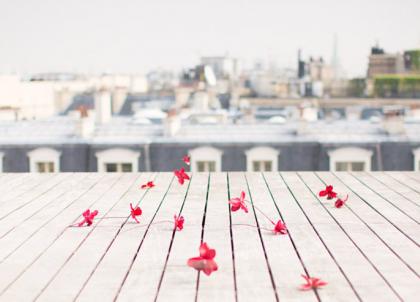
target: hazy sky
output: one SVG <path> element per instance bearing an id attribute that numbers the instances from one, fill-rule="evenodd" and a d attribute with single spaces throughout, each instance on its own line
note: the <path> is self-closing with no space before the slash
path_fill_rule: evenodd
<path id="1" fill-rule="evenodd" d="M 0 0 L 0 73 L 13 71 L 23 73 L 58 71 L 97 72 L 145 72 L 151 68 L 179 68 L 195 64 L 201 55 L 222 55 L 228 53 L 239 58 L 249 65 L 259 58 L 265 62 L 275 62 L 278 67 L 295 67 L 297 49 L 302 48 L 304 55 L 323 56 L 330 62 L 333 48 L 334 32 L 338 37 L 338 52 L 341 64 L 346 72 L 352 76 L 365 74 L 369 49 L 377 40 L 389 53 L 420 46 L 420 0 L 414 0 L 247 0 L 125 0 Z"/>

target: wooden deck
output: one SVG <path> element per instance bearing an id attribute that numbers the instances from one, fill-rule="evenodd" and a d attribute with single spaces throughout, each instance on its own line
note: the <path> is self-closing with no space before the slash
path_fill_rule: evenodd
<path id="1" fill-rule="evenodd" d="M 420 173 L 409 172 L 345 173 L 314 172 L 250 173 L 197 173 L 192 175 L 191 181 L 181 186 L 171 173 L 105 174 L 94 173 L 26 174 L 0 174 L 0 301 L 226 301 L 419 301 L 420 291 L 420 227 Z M 201 240 L 216 250 L 219 269 L 209 277 L 185 265 L 189 257 L 197 256 Z M 317 198 L 318 192 L 330 183 L 337 191 L 349 195 L 349 201 L 342 209 L 335 208 L 332 201 Z M 242 189 L 251 201 L 248 215 L 242 211 L 231 212 L 228 203 L 229 198 L 239 196 Z M 303 281 L 301 274 L 319 277 L 329 284 L 321 289 L 308 291 L 298 290 Z M 88 208 L 100 211 L 91 227 L 68 227 L 81 219 L 81 213 Z M 273 226 L 254 206 L 259 208 L 275 221 L 282 219 L 287 225 L 289 235 L 274 235 L 270 230 Z M 129 216 L 129 202 L 139 203 L 143 211 L 138 225 Z M 171 222 L 175 213 L 185 216 L 185 228 L 175 233 Z M 139 185 L 153 179 L 157 187 L 146 190 L 139 190 Z"/>

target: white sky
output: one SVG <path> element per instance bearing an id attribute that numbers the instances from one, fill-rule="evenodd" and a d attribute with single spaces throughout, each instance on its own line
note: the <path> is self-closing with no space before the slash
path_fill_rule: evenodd
<path id="1" fill-rule="evenodd" d="M 377 41 L 390 53 L 420 46 L 420 0 L 414 0 L 266 0 L 70 0 L 0 0 L 0 73 L 12 72 L 25 73 L 57 71 L 94 72 L 136 72 L 143 73 L 152 68 L 168 68 L 172 69 L 191 66 L 197 62 L 200 55 L 221 55 L 228 53 L 241 59 L 248 65 L 260 58 L 265 62 L 274 62 L 280 67 L 295 67 L 297 49 L 301 47 L 305 56 L 324 56 L 329 63 L 332 53 L 334 32 L 338 37 L 338 51 L 341 64 L 349 76 L 365 75 L 368 54 L 371 46 Z"/>

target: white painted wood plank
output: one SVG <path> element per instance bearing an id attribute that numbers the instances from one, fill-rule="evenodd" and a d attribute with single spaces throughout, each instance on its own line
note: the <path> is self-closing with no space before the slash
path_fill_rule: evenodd
<path id="1" fill-rule="evenodd" d="M 38 290 L 39 286 L 44 284 L 45 280 L 51 273 L 51 269 L 63 263 L 67 248 L 71 252 L 93 229 L 88 227 L 80 228 L 68 228 L 69 222 L 66 220 L 64 225 L 61 220 L 56 220 L 46 228 L 47 233 L 39 232 L 29 240 L 9 257 L 0 263 L 0 270 L 8 273 L 0 274 L 0 299 L 28 300 L 24 293 Z M 133 175 L 128 174 L 122 176 L 109 192 L 101 196 L 99 200 L 95 203 L 94 209 L 99 210 L 99 217 L 104 215 L 110 208 L 118 202 L 118 198 L 129 188 L 133 181 Z M 80 220 L 81 213 L 87 208 L 78 206 L 77 211 Z M 44 256 L 47 251 L 51 258 L 47 258 Z M 111 179 L 120 176 L 116 175 L 108 177 Z M 71 215 L 72 219 L 74 222 L 74 215 Z M 63 233 L 61 228 L 65 228 Z M 49 232 L 54 235 L 49 236 Z M 27 253 L 29 249 L 32 253 Z M 37 261 L 42 258 L 43 261 Z"/>
<path id="2" fill-rule="evenodd" d="M 10 232 L 26 221 L 39 218 L 48 219 L 49 216 L 42 215 L 44 212 L 51 213 L 56 207 L 61 208 L 66 205 L 65 198 L 68 192 L 72 192 L 74 188 L 82 183 L 84 185 L 90 181 L 87 178 L 87 174 L 77 174 L 71 175 L 66 178 L 56 186 L 47 191 L 41 195 L 35 195 L 34 199 L 31 203 L 17 211 L 11 213 L 0 221 L 0 239 L 3 239 L 6 235 L 13 236 Z"/>
<path id="3" fill-rule="evenodd" d="M 366 280 L 372 281 L 374 279 L 367 276 L 364 279 L 360 270 L 363 266 L 359 266 L 359 269 L 354 270 L 354 277 L 355 281 L 351 281 L 357 290 L 361 291 L 361 287 L 365 287 L 365 291 L 370 295 L 366 298 L 373 299 L 380 299 L 380 293 L 384 294 L 388 293 L 389 297 L 393 295 L 389 291 L 389 287 L 392 287 L 402 300 L 408 301 L 414 298 L 416 291 L 416 285 L 419 281 L 417 276 L 403 264 L 397 256 L 385 246 L 381 240 L 346 207 L 338 209 L 333 206 L 332 202 L 323 200 L 324 209 L 332 215 L 355 244 L 362 250 L 365 255 L 389 284 L 389 286 L 383 282 L 369 283 Z M 326 185 L 313 173 L 299 173 L 304 181 L 310 188 L 315 196 L 320 191 Z M 343 268 L 350 277 L 351 269 L 358 266 L 355 262 L 355 258 L 353 254 L 346 263 L 350 264 L 348 269 L 342 264 Z M 363 273 L 367 271 L 369 264 L 363 269 Z M 359 285 L 356 280 L 364 280 Z M 338 239 L 341 244 L 344 238 Z M 328 226 L 328 233 L 332 226 Z M 314 214 L 319 215 L 316 211 Z M 379 293 L 373 291 L 380 291 Z"/>
<path id="4" fill-rule="evenodd" d="M 353 173 L 353 176 L 359 180 L 362 183 L 380 196 L 386 201 L 390 204 L 394 206 L 396 210 L 401 212 L 409 218 L 416 222 L 418 224 L 420 221 L 420 207 L 414 205 L 411 201 L 404 197 L 400 195 L 391 189 L 368 174 L 363 172 L 359 172 L 357 173 Z"/>
<path id="5" fill-rule="evenodd" d="M 279 174 L 275 173 L 265 173 L 266 180 L 275 199 L 277 205 L 290 233 L 293 237 L 296 247 L 310 276 L 314 277 L 318 277 L 330 284 L 319 290 L 318 293 L 322 301 L 357 301 L 357 297 L 351 287 L 319 238 L 297 203 Z M 303 191 L 302 184 L 296 181 L 296 173 L 282 173 L 289 185 L 293 182 L 292 191 Z M 304 198 L 300 196 L 299 201 L 305 203 L 313 203 L 314 201 L 307 193 Z M 296 281 L 297 286 L 303 283 L 303 279 L 299 276 L 288 276 Z M 323 223 L 327 223 L 326 217 L 320 217 L 317 221 Z"/>
<path id="6" fill-rule="evenodd" d="M 97 227 L 101 227 L 103 221 L 108 221 L 99 219 L 92 227 L 76 228 L 78 227 L 67 228 L 57 241 L 47 249 L 43 253 L 36 261 L 26 268 L 24 274 L 13 280 L 13 283 L 9 283 L 6 289 L 2 294 L 1 299 L 19 301 L 34 300 L 47 283 L 62 266 L 76 251 L 78 247 L 86 242 Z M 99 213 L 98 217 L 104 217 L 117 205 L 120 200 L 133 185 L 138 176 L 130 173 L 119 181 L 110 194 L 105 196 L 97 206 Z M 11 257 L 1 264 L 11 264 Z M 88 258 L 90 255 L 86 255 Z"/>
<path id="7" fill-rule="evenodd" d="M 354 193 L 359 195 L 363 200 L 382 215 L 387 218 L 387 220 L 395 226 L 404 234 L 417 244 L 420 239 L 420 230 L 419 225 L 415 222 L 407 218 L 404 214 L 397 210 L 380 196 L 367 187 L 362 184 L 352 175 L 348 173 L 344 172 L 337 172 L 336 174 Z"/>
<path id="8" fill-rule="evenodd" d="M 155 298 L 159 282 L 164 269 L 165 262 L 173 233 L 174 225 L 172 222 L 174 213 L 178 214 L 184 201 L 188 186 L 188 182 L 181 186 L 175 178 L 173 181 L 153 221 L 155 224 L 150 227 L 139 252 L 124 283 L 118 296 L 118 301 L 130 301 L 141 295 L 145 301 L 151 301 Z M 134 246 L 137 251 L 140 242 Z M 163 221 L 169 221 L 171 222 L 159 223 Z M 175 232 L 175 238 L 179 235 Z"/>
<path id="9" fill-rule="evenodd" d="M 41 197 L 53 188 L 57 186 L 64 180 L 70 176 L 70 174 L 57 174 L 46 179 L 38 185 L 34 187 L 30 190 L 24 193 L 17 198 L 4 203 L 0 205 L 0 221 L 4 219 L 9 215 L 17 211 L 21 212 L 26 210 L 30 204 L 37 200 L 37 198 Z"/>
<path id="10" fill-rule="evenodd" d="M 238 301 L 276 301 L 275 292 L 272 285 L 269 272 L 260 239 L 256 228 L 240 226 L 236 226 L 236 224 L 249 224 L 256 227 L 255 217 L 251 211 L 247 213 L 241 210 L 235 212 L 231 212 L 235 262 Z M 229 184 L 230 198 L 241 196 L 241 191 L 246 191 L 246 199 L 250 200 L 244 173 L 238 173 L 229 173 Z M 255 281 L 258 280 L 258 285 Z"/>
<path id="11" fill-rule="evenodd" d="M 142 173 L 130 187 L 128 191 L 121 196 L 116 204 L 106 215 L 102 220 L 99 220 L 96 227 L 82 245 L 72 252 L 71 258 L 67 258 L 65 265 L 61 267 L 59 272 L 55 275 L 53 280 L 50 279 L 47 287 L 44 286 L 43 292 L 37 296 L 37 300 L 42 301 L 56 301 L 56 292 L 60 292 L 61 299 L 68 301 L 73 301 L 76 297 L 82 288 L 84 283 L 89 277 L 102 257 L 106 254 L 111 245 L 113 245 L 117 236 L 124 231 L 125 227 L 131 227 L 135 225 L 130 216 L 130 203 L 136 204 L 141 200 L 143 196 L 147 196 L 148 190 L 141 190 L 140 185 L 155 177 L 151 174 L 147 173 Z M 103 277 L 112 280 L 116 277 L 112 274 L 108 275 L 104 274 Z"/>
<path id="12" fill-rule="evenodd" d="M 171 300 L 178 301 L 190 301 L 194 300 L 196 293 L 196 287 L 197 273 L 194 269 L 187 266 L 187 260 L 191 257 L 195 257 L 199 255 L 198 250 L 200 245 L 201 235 L 201 227 L 206 199 L 208 180 L 208 173 L 194 173 L 191 182 L 190 186 L 183 210 L 183 215 L 185 218 L 185 227 L 183 231 L 176 234 L 169 257 L 166 269 L 162 281 L 161 287 L 158 293 L 157 301 L 167 301 Z M 210 278 L 217 277 L 217 272 L 215 272 Z M 209 246 L 213 248 L 213 242 L 208 242 Z M 201 276 L 202 279 L 209 276 Z M 216 263 L 218 256 L 216 256 Z"/>
<path id="13" fill-rule="evenodd" d="M 29 192 L 35 188 L 40 184 L 45 181 L 47 181 L 53 177 L 59 175 L 55 173 L 49 174 L 46 173 L 42 174 L 28 173 L 26 174 L 22 174 L 22 176 L 14 180 L 4 187 L 4 191 L 1 196 L 2 203 L 1 203 L 0 207 L 9 202 L 13 202 L 17 199 L 23 194 Z"/>
<path id="14" fill-rule="evenodd" d="M 230 231 L 230 224 L 228 199 L 227 184 L 227 173 L 211 173 L 209 191 L 207 203 L 203 241 L 209 243 L 212 247 L 216 248 L 216 258 L 219 270 L 209 277 L 202 275 L 200 279 L 198 291 L 198 301 L 235 301 L 235 291 L 233 265 Z"/>
<path id="15" fill-rule="evenodd" d="M 392 225 L 382 216 L 370 207 L 362 200 L 357 195 L 350 192 L 347 186 L 342 183 L 341 179 L 328 172 L 318 172 L 316 173 L 326 184 L 332 184 L 337 191 L 345 193 L 349 193 L 349 200 L 346 205 L 353 212 L 371 228 L 389 247 L 399 255 L 399 257 L 418 273 L 420 272 L 420 262 L 418 256 L 418 246 L 417 246 Z"/>
<path id="16" fill-rule="evenodd" d="M 140 244 L 144 236 L 148 226 L 156 212 L 162 200 L 163 202 L 162 206 L 167 206 L 171 204 L 172 198 L 166 199 L 165 195 L 169 189 L 173 175 L 169 173 L 160 173 L 155 181 L 156 186 L 150 190 L 140 204 L 143 213 L 140 219 L 140 225 L 131 223 L 126 225 L 111 247 L 77 299 L 77 301 L 113 301 L 117 294 Z M 162 237 L 161 230 L 155 230 L 155 226 L 151 226 L 149 230 L 146 238 L 140 249 L 139 259 L 135 263 L 132 269 L 133 277 L 129 276 L 123 289 L 125 295 L 126 291 L 130 293 L 136 290 L 144 290 L 143 288 L 155 289 L 158 283 L 150 284 L 149 288 L 142 283 L 136 285 L 138 273 L 144 274 L 149 273 L 154 274 L 153 270 L 147 271 L 144 270 L 144 265 L 148 265 L 151 263 L 143 261 L 143 256 L 151 258 L 157 262 L 165 260 L 158 257 L 154 257 L 155 253 L 160 251 L 160 249 L 154 248 L 154 244 L 160 244 L 160 241 L 147 243 L 149 240 L 150 232 L 155 232 L 160 237 Z M 144 250 L 146 243 L 152 247 L 150 253 L 145 254 Z M 171 226 L 167 224 L 163 232 L 169 236 L 168 230 Z M 169 195 L 175 197 L 169 191 Z"/>
<path id="17" fill-rule="evenodd" d="M 409 176 L 405 173 L 401 172 L 396 172 L 392 171 L 394 172 L 384 172 L 388 175 L 398 181 L 401 185 L 406 186 L 420 194 L 420 182 L 416 181 L 416 180 Z M 420 205 L 420 201 L 416 201 L 418 202 L 416 203 Z"/>
<path id="18" fill-rule="evenodd" d="M 301 274 L 305 274 L 304 268 L 301 263 L 291 240 L 290 233 L 287 235 L 274 235 L 270 230 L 274 227 L 258 210 L 256 213 L 260 227 L 270 229 L 261 231 L 268 259 L 273 275 L 280 301 L 318 301 L 314 291 L 304 292 L 298 290 Z M 276 208 L 265 181 L 261 173 L 247 173 L 246 175 L 251 193 L 253 204 L 268 216 L 272 221 L 276 222 L 281 219 Z M 287 278 L 284 276 L 290 276 Z"/>
<path id="19" fill-rule="evenodd" d="M 410 202 L 418 207 L 420 207 L 420 193 L 416 192 L 406 185 L 399 182 L 388 174 L 381 172 L 371 172 L 370 175 L 376 179 L 381 182 L 389 188 L 408 199 Z"/>

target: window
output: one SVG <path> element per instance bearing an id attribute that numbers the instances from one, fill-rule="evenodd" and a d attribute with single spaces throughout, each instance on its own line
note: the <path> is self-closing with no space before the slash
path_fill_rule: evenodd
<path id="1" fill-rule="evenodd" d="M 197 161 L 197 172 L 215 172 L 216 170 L 216 162 L 214 161 Z"/>
<path id="2" fill-rule="evenodd" d="M 105 163 L 105 171 L 108 172 L 131 172 L 133 171 L 131 163 Z"/>
<path id="3" fill-rule="evenodd" d="M 140 152 L 136 152 L 129 149 L 125 149 L 115 148 L 102 151 L 96 152 L 97 162 L 97 168 L 98 172 L 134 172 L 138 171 L 138 160 L 140 156 Z"/>
<path id="4" fill-rule="evenodd" d="M 336 162 L 335 171 L 365 171 L 365 163 L 363 162 Z"/>
<path id="5" fill-rule="evenodd" d="M 373 152 L 370 150 L 360 148 L 352 147 L 346 147 L 337 149 L 328 152 L 329 157 L 330 171 L 371 171 L 371 159 Z"/>
<path id="6" fill-rule="evenodd" d="M 278 171 L 278 157 L 280 152 L 274 148 L 268 147 L 255 147 L 247 151 L 246 150 L 247 164 L 247 171 L 256 172 L 261 172 Z"/>
<path id="7" fill-rule="evenodd" d="M 28 152 L 30 172 L 43 173 L 51 173 L 60 171 L 60 160 L 61 152 L 53 149 L 47 148 L 39 148 Z"/>
<path id="8" fill-rule="evenodd" d="M 221 172 L 221 163 L 222 151 L 212 147 L 200 147 L 190 151 L 189 154 L 191 158 L 191 168 L 192 172 Z"/>
<path id="9" fill-rule="evenodd" d="M 263 172 L 264 171 L 273 171 L 272 166 L 272 161 L 253 161 L 252 164 L 253 170 L 251 170 L 256 172 L 259 171 Z"/>
<path id="10" fill-rule="evenodd" d="M 414 161 L 414 171 L 420 171 L 420 147 L 418 148 L 414 150 L 413 149 Z"/>

